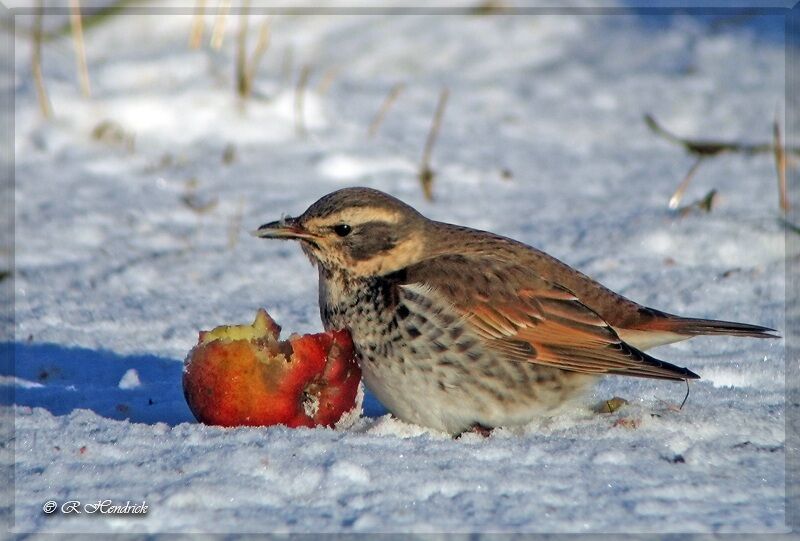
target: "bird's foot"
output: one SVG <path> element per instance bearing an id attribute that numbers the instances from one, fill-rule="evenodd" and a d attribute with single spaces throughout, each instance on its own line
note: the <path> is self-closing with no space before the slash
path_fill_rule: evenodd
<path id="1" fill-rule="evenodd" d="M 487 427 L 478 423 L 474 423 L 471 427 L 456 435 L 453 439 L 458 439 L 467 434 L 477 434 L 487 439 L 491 434 L 493 430 L 493 427 Z"/>

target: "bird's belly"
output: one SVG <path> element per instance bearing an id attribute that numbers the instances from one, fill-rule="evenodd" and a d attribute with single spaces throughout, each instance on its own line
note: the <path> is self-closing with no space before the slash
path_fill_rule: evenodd
<path id="1" fill-rule="evenodd" d="M 453 434 L 459 433 L 475 425 L 490 427 L 526 424 L 540 416 L 549 414 L 584 391 L 596 377 L 499 357 L 483 348 L 481 340 L 459 322 L 451 318 L 445 318 L 435 310 L 422 310 L 407 299 L 392 310 L 385 309 L 381 298 L 349 296 L 349 300 L 332 303 L 327 288 L 321 288 L 322 315 L 326 328 L 346 328 L 350 330 L 359 359 L 365 385 L 387 409 L 400 419 Z"/>
<path id="2" fill-rule="evenodd" d="M 580 395 L 595 381 L 595 377 L 552 368 L 527 365 L 520 372 L 527 373 L 517 379 L 501 366 L 480 369 L 475 375 L 468 369 L 442 370 L 430 369 L 416 360 L 402 365 L 380 362 L 375 363 L 363 362 L 362 369 L 365 384 L 384 406 L 400 419 L 453 434 L 457 434 L 477 425 L 489 428 L 501 426 L 524 425 L 538 418 L 552 413 Z"/>
<path id="3" fill-rule="evenodd" d="M 400 419 L 457 435 L 475 425 L 491 427 L 527 424 L 538 417 L 549 414 L 583 392 L 596 378 L 592 376 L 495 357 L 491 353 L 478 351 L 474 348 L 465 353 L 457 342 L 444 349 L 432 345 L 425 335 L 409 336 L 402 325 L 394 326 L 393 334 L 377 341 L 369 328 L 351 324 L 351 330 L 360 359 L 364 381 L 367 387 L 386 408 Z"/>

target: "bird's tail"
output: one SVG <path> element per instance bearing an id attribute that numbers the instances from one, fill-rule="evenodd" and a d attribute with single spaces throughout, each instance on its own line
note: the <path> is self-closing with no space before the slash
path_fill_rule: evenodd
<path id="1" fill-rule="evenodd" d="M 768 338 L 780 338 L 775 329 L 762 326 L 735 322 L 696 318 L 686 318 L 650 309 L 653 316 L 644 326 L 651 329 L 657 329 L 689 337 L 703 335 L 725 335 L 743 337 Z"/>
<path id="2" fill-rule="evenodd" d="M 776 330 L 762 326 L 742 323 L 707 319 L 689 318 L 678 318 L 671 325 L 673 331 L 680 334 L 693 335 L 724 335 L 744 337 L 767 338 L 780 338 Z"/>

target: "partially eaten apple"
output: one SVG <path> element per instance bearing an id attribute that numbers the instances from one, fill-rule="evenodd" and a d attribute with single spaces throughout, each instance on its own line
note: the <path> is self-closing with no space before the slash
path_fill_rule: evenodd
<path id="1" fill-rule="evenodd" d="M 280 328 L 264 309 L 260 309 L 252 325 L 231 325 L 200 332 L 199 341 L 186 358 L 183 375 L 184 394 L 194 416 L 202 423 L 223 426 L 267 426 L 279 424 L 295 427 L 333 426 L 357 405 L 361 372 L 356 360 L 350 333 L 345 330 L 303 335 L 292 335 L 288 340 L 279 341 Z"/>

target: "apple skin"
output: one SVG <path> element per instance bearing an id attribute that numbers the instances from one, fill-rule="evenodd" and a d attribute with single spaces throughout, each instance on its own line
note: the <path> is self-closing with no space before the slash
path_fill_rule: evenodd
<path id="1" fill-rule="evenodd" d="M 263 309 L 258 312 L 254 325 L 222 326 L 210 331 L 201 331 L 198 344 L 189 354 L 184 365 L 183 380 L 184 395 L 194 416 L 204 424 L 224 426 L 268 426 L 280 424 L 290 427 L 334 426 L 341 417 L 355 407 L 360 383 L 361 372 L 356 360 L 350 333 L 345 330 L 299 336 L 294 334 L 287 341 L 278 341 L 280 328 Z"/>

